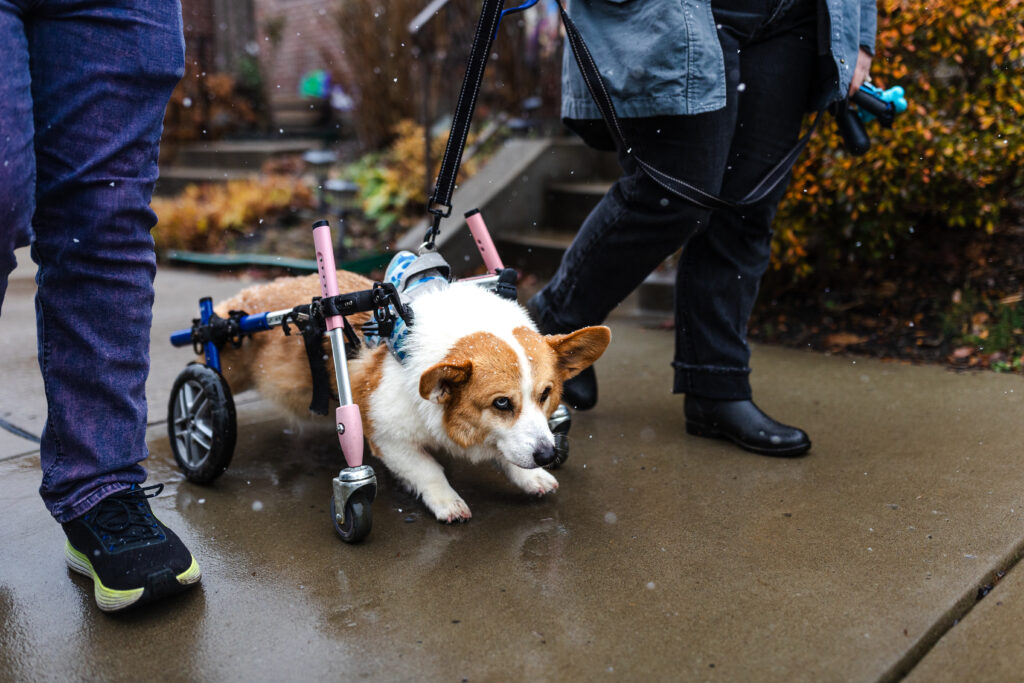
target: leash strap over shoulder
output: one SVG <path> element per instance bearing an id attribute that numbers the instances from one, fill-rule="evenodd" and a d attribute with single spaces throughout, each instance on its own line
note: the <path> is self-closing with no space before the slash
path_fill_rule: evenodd
<path id="1" fill-rule="evenodd" d="M 585 83 L 619 149 L 631 156 L 648 177 L 671 193 L 687 201 L 707 209 L 735 208 L 753 205 L 761 201 L 783 181 L 807 143 L 819 123 L 822 112 L 818 112 L 810 128 L 795 145 L 758 183 L 746 196 L 736 201 L 730 201 L 709 193 L 683 180 L 660 171 L 637 156 L 624 137 L 611 97 L 587 46 L 576 26 L 568 14 L 561 0 L 558 0 L 559 12 L 566 31 L 567 40 Z"/>

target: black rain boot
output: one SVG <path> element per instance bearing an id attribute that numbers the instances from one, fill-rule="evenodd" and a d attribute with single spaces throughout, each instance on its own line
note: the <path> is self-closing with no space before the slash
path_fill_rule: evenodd
<path id="1" fill-rule="evenodd" d="M 562 401 L 574 409 L 579 410 L 590 410 L 596 405 L 598 393 L 596 375 L 593 366 L 587 368 L 574 377 L 566 381 L 563 386 Z"/>
<path id="2" fill-rule="evenodd" d="M 764 413 L 750 400 L 716 400 L 687 395 L 684 402 L 684 410 L 687 432 L 697 436 L 725 439 L 748 451 L 762 455 L 781 457 L 793 457 L 803 455 L 811 448 L 810 438 L 803 430 L 777 422 Z"/>

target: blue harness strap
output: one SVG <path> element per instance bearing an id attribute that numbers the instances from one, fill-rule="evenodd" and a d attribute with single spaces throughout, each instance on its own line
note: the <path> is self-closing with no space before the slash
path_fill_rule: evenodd
<path id="1" fill-rule="evenodd" d="M 404 305 L 408 305 L 417 297 L 429 292 L 445 288 L 449 285 L 451 268 L 447 262 L 437 252 L 428 252 L 418 256 L 410 251 L 399 251 L 393 258 L 386 269 L 384 281 L 395 285 Z M 394 311 L 389 304 L 390 313 L 396 317 L 391 333 L 382 339 L 372 325 L 364 326 L 364 341 L 368 347 L 374 348 L 384 342 L 398 361 L 404 362 L 408 354 L 405 347 L 409 330 L 405 320 Z"/>

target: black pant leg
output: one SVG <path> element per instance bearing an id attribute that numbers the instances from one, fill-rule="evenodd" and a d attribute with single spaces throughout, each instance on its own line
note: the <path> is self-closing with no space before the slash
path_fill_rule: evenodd
<path id="1" fill-rule="evenodd" d="M 750 399 L 747 324 L 758 294 L 760 281 L 769 264 L 773 222 L 779 202 L 788 184 L 788 176 L 770 195 L 756 205 L 737 210 L 715 211 L 707 228 L 692 238 L 683 253 L 677 273 L 676 296 L 676 325 L 675 392 L 719 399 Z M 731 142 L 721 195 L 734 200 L 742 197 L 796 144 L 817 65 L 815 8 L 812 1 L 798 0 L 776 24 L 766 26 L 740 47 L 736 129 Z"/>
<path id="2" fill-rule="evenodd" d="M 551 281 L 531 302 L 541 328 L 548 332 L 563 332 L 602 322 L 616 305 L 632 292 L 654 268 L 683 245 L 695 231 L 708 224 L 709 211 L 673 196 L 646 176 L 629 154 L 620 153 L 621 176 L 585 220 Z M 662 170 L 715 193 L 719 191 L 726 164 L 728 145 L 736 112 L 726 109 L 700 115 L 626 119 L 621 122 L 627 139 L 641 158 Z"/>

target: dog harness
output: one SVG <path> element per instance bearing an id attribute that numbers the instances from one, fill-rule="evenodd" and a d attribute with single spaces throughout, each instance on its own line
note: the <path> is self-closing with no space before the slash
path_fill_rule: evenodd
<path id="1" fill-rule="evenodd" d="M 399 251 L 392 259 L 385 272 L 384 281 L 393 284 L 396 288 L 404 305 L 409 306 L 418 296 L 449 287 L 450 282 L 451 267 L 437 251 L 426 251 L 419 255 L 406 251 Z M 406 343 L 410 329 L 404 318 L 396 314 L 393 307 L 389 304 L 389 311 L 395 319 L 390 334 L 382 336 L 373 322 L 363 325 L 364 341 L 370 349 L 385 343 L 398 362 L 404 362 L 407 356 Z"/>

